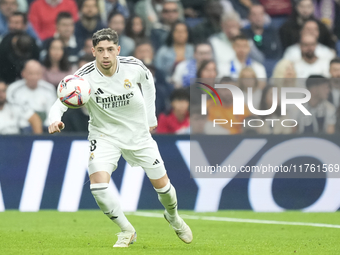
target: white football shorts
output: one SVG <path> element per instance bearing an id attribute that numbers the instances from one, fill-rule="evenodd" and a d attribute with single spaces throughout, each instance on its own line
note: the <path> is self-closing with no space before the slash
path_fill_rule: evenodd
<path id="1" fill-rule="evenodd" d="M 141 166 L 144 170 L 149 179 L 158 179 L 164 176 L 166 173 L 163 160 L 162 159 L 156 142 L 152 138 L 145 142 L 143 148 L 136 150 L 131 150 L 118 148 L 115 144 L 108 139 L 99 138 L 94 140 L 90 140 L 90 147 L 88 167 L 88 171 L 89 175 L 99 171 L 106 171 L 111 175 L 116 169 L 121 155 L 132 167 L 137 166 Z"/>

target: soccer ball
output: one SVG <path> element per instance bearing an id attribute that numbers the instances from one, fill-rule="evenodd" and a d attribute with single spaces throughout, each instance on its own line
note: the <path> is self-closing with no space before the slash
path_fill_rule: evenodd
<path id="1" fill-rule="evenodd" d="M 84 79 L 83 78 L 76 75 L 69 75 L 60 81 L 60 82 L 57 89 L 57 95 L 60 101 L 66 106 L 70 108 L 78 108 L 86 104 L 90 98 L 91 91 L 90 84 Z"/>

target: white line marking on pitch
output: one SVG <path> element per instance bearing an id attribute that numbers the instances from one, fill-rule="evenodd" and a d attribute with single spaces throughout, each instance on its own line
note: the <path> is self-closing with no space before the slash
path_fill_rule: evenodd
<path id="1" fill-rule="evenodd" d="M 340 225 L 327 224 L 319 223 L 297 222 L 278 221 L 268 220 L 247 219 L 235 218 L 223 217 L 205 216 L 183 215 L 180 216 L 185 219 L 202 220 L 218 221 L 231 222 L 253 223 L 262 224 L 268 224 L 289 225 L 310 226 L 315 227 L 336 228 L 340 228 Z M 159 213 L 143 212 L 133 212 L 129 213 L 125 213 L 128 215 L 133 215 L 138 216 L 145 217 L 164 218 L 163 214 Z"/>

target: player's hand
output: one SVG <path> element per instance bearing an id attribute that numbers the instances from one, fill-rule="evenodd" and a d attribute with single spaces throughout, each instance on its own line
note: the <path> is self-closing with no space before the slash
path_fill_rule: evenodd
<path id="1" fill-rule="evenodd" d="M 151 132 L 158 126 L 152 126 L 154 127 L 149 127 L 149 131 Z"/>
<path id="2" fill-rule="evenodd" d="M 59 121 L 55 121 L 55 122 L 51 124 L 48 128 L 49 133 L 52 134 L 57 132 L 61 132 L 61 130 L 63 130 L 65 126 L 63 122 Z"/>

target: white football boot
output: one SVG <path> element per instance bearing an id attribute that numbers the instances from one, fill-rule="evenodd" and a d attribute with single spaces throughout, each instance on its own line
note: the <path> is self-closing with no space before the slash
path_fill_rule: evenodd
<path id="1" fill-rule="evenodd" d="M 118 238 L 117 242 L 112 246 L 115 247 L 129 247 L 129 245 L 134 243 L 135 241 L 136 243 L 137 236 L 136 232 L 121 232 L 117 234 Z"/>
<path id="2" fill-rule="evenodd" d="M 193 238 L 193 236 L 192 232 L 190 228 L 184 221 L 180 216 L 174 217 L 170 216 L 166 210 L 164 213 L 164 217 L 170 224 L 179 238 L 184 242 L 188 244 L 192 242 Z"/>

